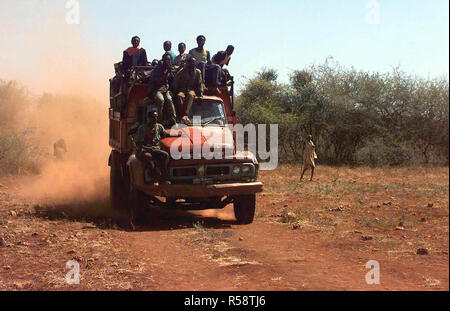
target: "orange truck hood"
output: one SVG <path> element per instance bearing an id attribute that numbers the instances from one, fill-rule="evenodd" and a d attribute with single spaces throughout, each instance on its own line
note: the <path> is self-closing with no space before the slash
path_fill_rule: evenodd
<path id="1" fill-rule="evenodd" d="M 228 152 L 228 154 L 235 154 L 234 149 L 234 142 L 232 133 L 228 127 L 210 126 L 190 126 L 177 130 L 171 129 L 167 132 L 174 134 L 182 132 L 184 136 L 178 137 L 168 137 L 161 140 L 161 144 L 163 149 L 169 152 L 171 148 L 177 148 L 180 152 L 183 150 L 189 150 L 190 154 L 200 152 L 203 150 L 209 150 L 217 152 Z"/>

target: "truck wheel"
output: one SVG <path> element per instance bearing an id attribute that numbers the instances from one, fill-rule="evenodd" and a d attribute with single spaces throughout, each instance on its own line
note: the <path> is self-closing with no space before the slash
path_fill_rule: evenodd
<path id="1" fill-rule="evenodd" d="M 126 211 L 127 207 L 127 186 L 125 178 L 122 175 L 120 171 L 111 167 L 110 174 L 110 206 L 114 209 L 118 211 Z"/>
<path id="2" fill-rule="evenodd" d="M 235 216 L 239 224 L 249 224 L 253 222 L 255 212 L 256 198 L 255 193 L 250 195 L 240 195 L 234 197 L 234 210 Z"/>

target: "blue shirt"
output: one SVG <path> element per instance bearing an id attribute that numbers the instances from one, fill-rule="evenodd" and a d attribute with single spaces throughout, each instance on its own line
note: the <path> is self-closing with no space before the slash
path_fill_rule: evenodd
<path id="1" fill-rule="evenodd" d="M 171 50 L 170 50 L 165 53 L 168 53 L 171 57 L 171 64 L 173 65 L 175 62 L 176 54 Z"/>

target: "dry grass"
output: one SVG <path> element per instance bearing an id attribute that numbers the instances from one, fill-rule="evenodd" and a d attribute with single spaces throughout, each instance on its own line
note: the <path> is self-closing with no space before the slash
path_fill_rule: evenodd
<path id="1" fill-rule="evenodd" d="M 378 247 L 389 249 L 390 253 L 414 252 L 420 247 L 444 254 L 448 254 L 449 176 L 449 168 L 433 167 L 397 168 L 379 168 L 317 167 L 314 182 L 299 181 L 301 167 L 291 166 L 283 166 L 274 171 L 261 172 L 261 179 L 266 184 L 264 193 L 260 195 L 260 204 L 257 217 L 266 221 L 287 223 L 291 228 L 320 231 L 338 237 L 356 237 L 370 242 L 374 248 Z"/>

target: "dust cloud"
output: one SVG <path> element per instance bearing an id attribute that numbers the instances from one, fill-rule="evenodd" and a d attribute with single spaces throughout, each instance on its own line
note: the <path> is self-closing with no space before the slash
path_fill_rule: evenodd
<path id="1" fill-rule="evenodd" d="M 113 74 L 113 63 L 107 70 L 104 65 L 105 61 L 99 61 L 101 51 L 96 47 L 84 42 L 80 27 L 61 27 L 61 16 L 47 16 L 34 30 L 26 32 L 26 45 L 34 47 L 26 52 L 33 61 L 26 69 L 20 68 L 11 76 L 33 92 L 33 103 L 25 112 L 20 127 L 33 129 L 33 138 L 47 153 L 47 159 L 40 169 L 39 175 L 23 179 L 21 194 L 37 203 L 47 204 L 74 204 L 107 199 L 109 194 L 108 166 L 107 162 L 110 149 L 108 143 L 108 78 Z M 60 139 L 64 139 L 67 149 L 64 161 L 55 161 L 53 154 L 53 144 Z M 1 79 L 9 79 L 3 75 Z"/>
<path id="2" fill-rule="evenodd" d="M 108 195 L 108 171 L 107 160 L 109 155 L 107 112 L 101 103 L 81 97 L 74 97 L 58 95 L 44 95 L 38 104 L 34 113 L 30 117 L 30 123 L 35 129 L 35 136 L 43 146 L 47 146 L 50 151 L 50 156 L 53 157 L 53 143 L 60 139 L 64 139 L 67 147 L 67 152 L 63 161 L 52 159 L 44 164 L 38 177 L 31 179 L 24 189 L 25 195 L 42 203 L 54 203 L 61 204 L 76 203 L 106 199 Z"/>

